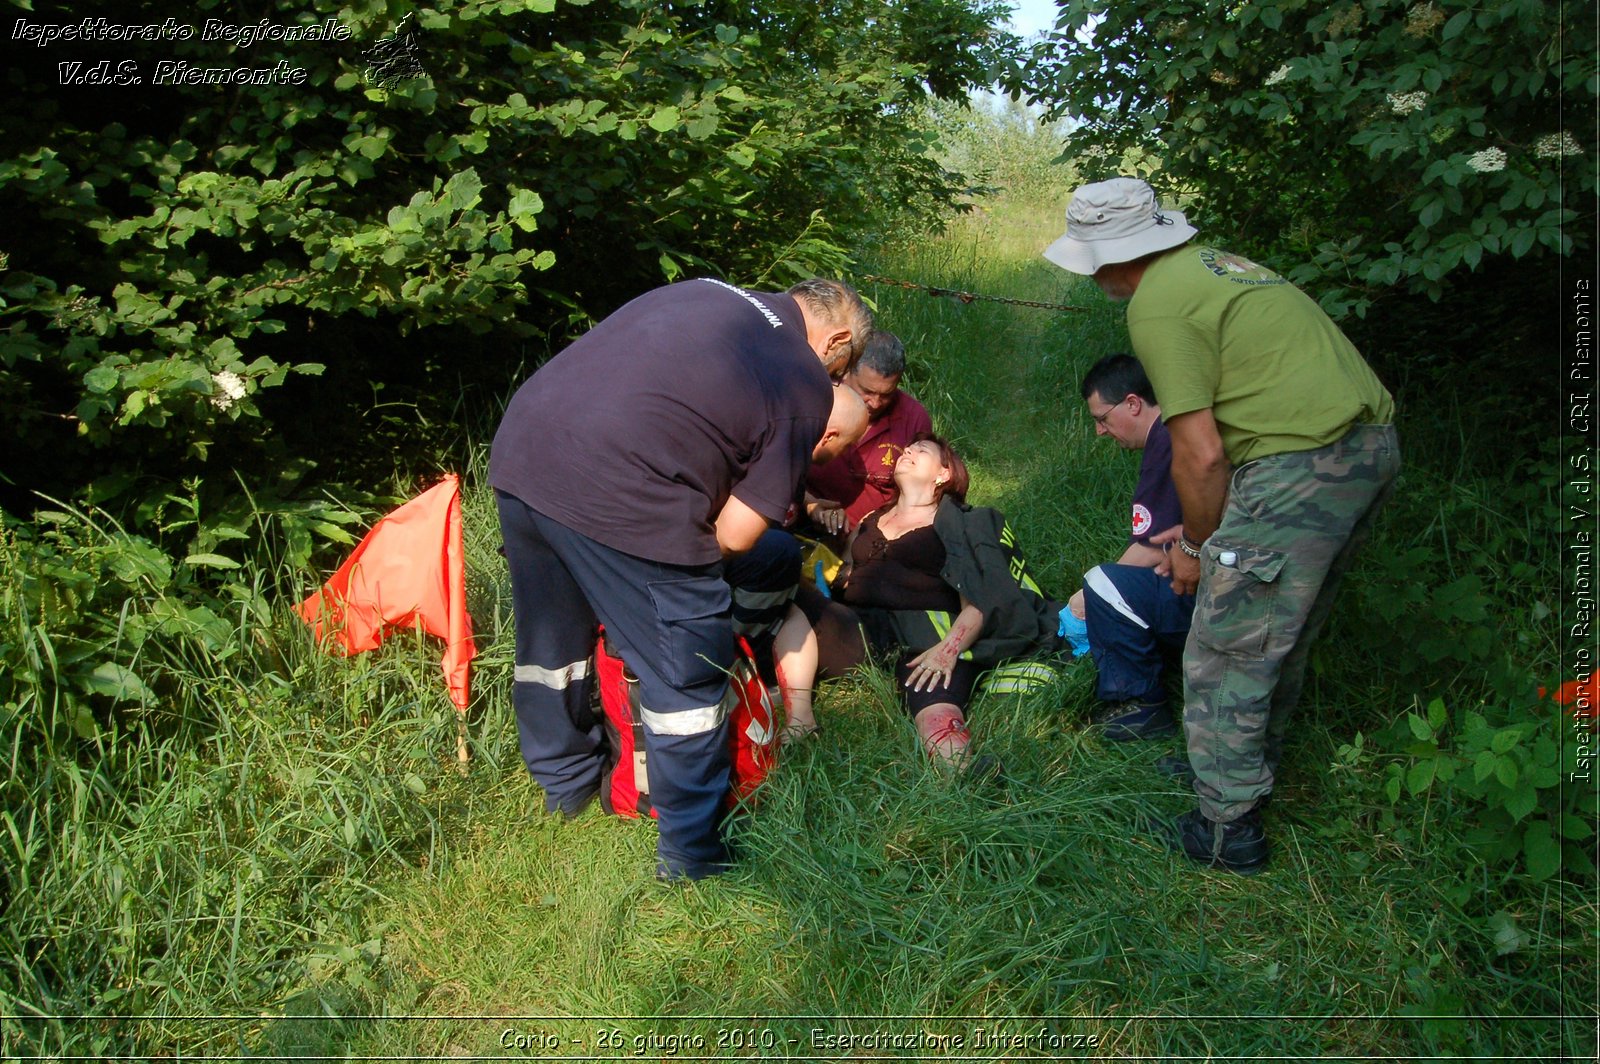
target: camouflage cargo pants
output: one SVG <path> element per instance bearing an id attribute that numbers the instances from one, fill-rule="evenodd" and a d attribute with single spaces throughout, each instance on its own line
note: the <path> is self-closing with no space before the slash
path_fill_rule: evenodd
<path id="1" fill-rule="evenodd" d="M 1310 451 L 1275 455 L 1241 466 L 1233 475 L 1221 525 L 1202 547 L 1201 578 L 1184 658 L 1185 690 L 1184 729 L 1200 807 L 1209 819 L 1226 823 L 1242 815 L 1272 789 L 1288 718 L 1300 696 L 1309 648 L 1330 611 L 1337 586 L 1390 492 L 1401 461 L 1395 427 L 1362 425 L 1335 443 Z"/>

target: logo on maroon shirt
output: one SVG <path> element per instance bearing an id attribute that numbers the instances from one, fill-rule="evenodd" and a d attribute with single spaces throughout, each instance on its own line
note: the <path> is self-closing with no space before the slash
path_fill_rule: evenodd
<path id="1" fill-rule="evenodd" d="M 1133 505 L 1132 516 L 1132 532 L 1135 537 L 1142 537 L 1150 531 L 1153 523 L 1153 518 L 1150 510 L 1143 505 L 1137 503 Z"/>

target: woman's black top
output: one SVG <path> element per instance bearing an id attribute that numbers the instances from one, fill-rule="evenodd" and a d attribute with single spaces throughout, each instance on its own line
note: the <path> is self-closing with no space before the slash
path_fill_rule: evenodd
<path id="1" fill-rule="evenodd" d="M 882 511 L 876 511 L 865 519 L 851 549 L 852 569 L 847 583 L 838 597 L 850 606 L 886 609 L 939 610 L 953 614 L 961 610 L 960 595 L 939 576 L 947 558 L 944 545 L 931 524 L 908 532 L 893 540 L 887 539 L 880 530 L 878 520 Z"/>

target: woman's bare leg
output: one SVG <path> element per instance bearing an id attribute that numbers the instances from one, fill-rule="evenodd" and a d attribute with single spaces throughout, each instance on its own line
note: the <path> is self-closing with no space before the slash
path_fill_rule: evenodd
<path id="1" fill-rule="evenodd" d="M 813 697 L 819 657 L 819 647 L 816 635 L 804 612 L 792 603 L 773 640 L 773 651 L 785 714 L 785 725 L 781 735 L 781 742 L 788 743 L 816 731 L 818 727 L 814 712 Z"/>
<path id="2" fill-rule="evenodd" d="M 971 739 L 962 710 L 952 703 L 936 703 L 923 708 L 914 719 L 918 734 L 928 754 L 953 763 L 964 761 Z"/>

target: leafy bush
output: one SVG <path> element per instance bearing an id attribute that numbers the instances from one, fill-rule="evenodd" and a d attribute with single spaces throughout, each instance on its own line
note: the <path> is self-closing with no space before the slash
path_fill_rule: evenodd
<path id="1" fill-rule="evenodd" d="M 765 2 L 754 7 L 703 0 L 667 5 L 634 0 L 446 0 L 400 15 L 388 0 L 263 0 L 247 16 L 278 27 L 335 24 L 348 41 L 256 41 L 247 48 L 194 37 L 151 43 L 65 41 L 23 49 L 5 74 L 13 117 L 0 140 L 0 184 L 11 210 L 0 266 L 0 407 L 17 461 L 0 501 L 15 513 L 32 509 L 31 489 L 68 499 L 87 485 L 97 505 L 158 498 L 216 466 L 242 470 L 252 491 L 271 493 L 276 470 L 309 458 L 330 463 L 372 441 L 361 414 L 386 383 L 455 396 L 474 382 L 499 392 L 527 355 L 521 345 L 555 322 L 603 314 L 642 289 L 691 271 L 780 284 L 821 267 L 840 270 L 849 238 L 882 206 L 947 202 L 955 190 L 913 119 L 928 92 L 958 95 L 983 75 L 982 51 L 1000 7 L 989 0 L 915 4 Z M 51 14 L 15 0 L 25 23 L 195 24 L 247 18 L 219 0 L 91 0 Z M 296 78 L 255 85 L 158 85 L 157 61 L 298 72 Z M 61 85 L 61 61 L 93 64 L 131 62 L 140 84 Z M 235 493 L 222 477 L 204 477 L 205 512 Z"/>
<path id="2" fill-rule="evenodd" d="M 1044 104 L 1052 116 L 1078 119 L 1068 150 L 1096 178 L 1114 174 L 1128 148 L 1145 148 L 1160 161 L 1158 179 L 1179 195 L 1192 196 L 1203 229 L 1228 234 L 1271 261 L 1300 264 L 1289 276 L 1322 289 L 1324 303 L 1335 315 L 1362 311 L 1388 289 L 1440 299 L 1449 278 L 1494 258 L 1534 259 L 1566 256 L 1588 247 L 1593 232 L 1596 142 L 1590 117 L 1600 86 L 1595 54 L 1578 28 L 1588 24 L 1585 4 L 1511 0 L 1480 5 L 1460 0 L 1267 0 L 1259 3 L 1177 0 L 1137 7 L 1065 0 L 1057 29 L 1010 80 L 1013 88 Z"/>
<path id="3" fill-rule="evenodd" d="M 1403 794 L 1419 799 L 1432 795 L 1445 804 L 1430 815 L 1447 820 L 1476 859 L 1503 872 L 1518 871 L 1537 884 L 1562 871 L 1577 879 L 1593 879 L 1595 868 L 1590 844 L 1600 810 L 1593 787 L 1561 784 L 1577 773 L 1577 746 L 1560 733 L 1569 723 L 1558 707 L 1531 699 L 1509 708 L 1487 706 L 1449 711 L 1442 699 L 1433 699 L 1423 712 L 1410 711 L 1374 737 L 1376 749 L 1391 755 L 1384 767 L 1382 790 L 1390 805 L 1399 805 Z M 1353 743 L 1339 748 L 1340 759 L 1355 761 L 1364 749 L 1361 735 Z"/>

